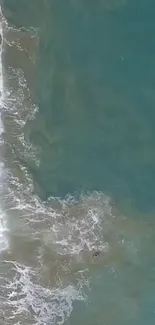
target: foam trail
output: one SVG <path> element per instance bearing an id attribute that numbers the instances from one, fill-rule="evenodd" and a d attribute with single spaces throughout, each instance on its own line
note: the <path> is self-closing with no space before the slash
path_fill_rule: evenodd
<path id="1" fill-rule="evenodd" d="M 3 106 L 3 97 L 4 93 L 3 80 L 3 76 L 2 57 L 3 39 L 3 24 L 5 23 L 4 18 L 2 14 L 1 5 L 0 8 L 0 144 L 2 143 L 2 139 L 3 127 L 1 116 L 1 110 Z M 3 250 L 7 249 L 8 246 L 8 242 L 6 236 L 5 238 L 5 234 L 7 230 L 6 224 L 5 215 L 1 208 L 0 209 L 0 252 Z M 3 164 L 1 161 L 0 166 L 0 193 L 3 186 Z M 1 197 L 0 200 L 1 202 Z"/>

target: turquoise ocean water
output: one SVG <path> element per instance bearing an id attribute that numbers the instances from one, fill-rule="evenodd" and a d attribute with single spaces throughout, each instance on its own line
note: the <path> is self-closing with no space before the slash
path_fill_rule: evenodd
<path id="1" fill-rule="evenodd" d="M 0 300 L 3 323 L 10 325 L 80 325 L 154 325 L 155 321 L 155 133 L 155 45 L 154 41 L 155 25 L 155 3 L 150 0 L 2 0 L 1 31 L 3 36 L 2 51 L 1 117 L 0 152 L 0 194 L 1 220 L 0 241 L 1 245 L 0 262 L 0 283 L 1 289 Z"/>

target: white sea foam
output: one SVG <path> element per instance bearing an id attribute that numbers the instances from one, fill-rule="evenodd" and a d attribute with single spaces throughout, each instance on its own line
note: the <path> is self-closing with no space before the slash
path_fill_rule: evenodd
<path id="1" fill-rule="evenodd" d="M 99 250 L 107 251 L 108 247 L 108 243 L 106 243 L 104 236 L 104 228 L 107 218 L 111 218 L 112 216 L 110 203 L 110 199 L 101 193 L 96 192 L 86 195 L 81 195 L 78 201 L 72 198 L 72 202 L 70 204 L 70 198 L 63 200 L 59 200 L 59 204 L 61 204 L 61 216 L 57 216 L 55 221 L 52 227 L 45 232 L 44 239 L 47 244 L 55 245 L 56 250 L 57 250 L 62 254 L 78 254 L 82 251 L 86 251 Z M 51 233 L 54 231 L 54 234 Z"/>
<path id="2" fill-rule="evenodd" d="M 12 205 L 7 213 L 11 213 L 14 211 L 20 211 L 20 216 L 18 212 L 18 223 L 16 219 L 16 230 L 18 231 L 26 228 L 29 235 L 38 237 L 42 239 L 43 243 L 53 250 L 63 255 L 67 254 L 78 255 L 83 251 L 89 252 L 95 250 L 107 252 L 108 248 L 108 244 L 106 241 L 104 236 L 107 231 L 107 222 L 110 226 L 114 217 L 112 214 L 111 199 L 102 193 L 96 192 L 86 195 L 81 195 L 78 199 L 74 198 L 71 203 L 69 198 L 62 200 L 59 198 L 53 198 L 52 202 L 43 202 L 36 196 L 32 194 L 33 184 L 29 174 L 26 179 L 30 181 L 26 184 L 20 184 L 19 179 L 12 178 L 12 189 L 9 195 L 10 203 L 12 200 Z"/>
<path id="3" fill-rule="evenodd" d="M 2 37 L 2 43 L 0 46 L 0 110 L 2 109 L 3 103 L 3 96 L 4 92 L 3 81 L 3 75 L 2 60 L 2 56 L 3 38 L 3 21 L 4 21 L 1 10 L 1 6 L 0 9 L 0 34 Z M 0 252 L 6 249 L 7 249 L 8 245 L 7 237 L 5 235 L 7 231 L 7 227 L 6 223 L 5 214 L 0 207 Z M 0 163 L 0 193 L 3 186 L 3 163 Z M 0 113 L 0 145 L 2 142 L 2 140 L 1 136 L 3 132 L 3 126 L 1 118 L 1 110 Z M 1 203 L 1 199 L 0 201 Z"/>
<path id="4" fill-rule="evenodd" d="M 73 301 L 78 300 L 85 300 L 85 297 L 81 290 L 83 285 L 80 281 L 75 288 L 72 284 L 65 287 L 57 287 L 52 289 L 41 286 L 35 279 L 37 276 L 36 271 L 29 267 L 13 262 L 9 262 L 15 273 L 14 278 L 9 281 L 5 284 L 5 297 L 4 308 L 6 305 L 9 310 L 9 317 L 7 314 L 7 324 L 18 324 L 23 324 L 24 316 L 28 320 L 33 321 L 33 324 L 40 325 L 62 325 L 65 321 L 70 315 L 73 310 Z"/>

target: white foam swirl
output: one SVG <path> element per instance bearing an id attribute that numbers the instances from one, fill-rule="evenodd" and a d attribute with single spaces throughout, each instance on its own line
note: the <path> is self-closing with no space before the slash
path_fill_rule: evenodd
<path id="1" fill-rule="evenodd" d="M 75 300 L 85 300 L 85 296 L 81 292 L 81 288 L 82 284 L 80 282 L 75 288 L 72 284 L 62 288 L 61 287 L 52 289 L 46 288 L 37 283 L 35 278 L 37 275 L 35 271 L 31 268 L 14 262 L 8 262 L 13 268 L 15 274 L 14 278 L 5 285 L 5 292 L 6 299 L 4 305 L 8 307 L 9 311 L 8 315 L 4 314 L 4 318 L 7 317 L 7 324 L 18 324 L 23 324 L 24 317 L 28 320 L 35 322 L 35 324 L 40 325 L 46 324 L 47 325 L 62 325 L 65 321 L 70 315 L 73 309 L 72 302 Z"/>

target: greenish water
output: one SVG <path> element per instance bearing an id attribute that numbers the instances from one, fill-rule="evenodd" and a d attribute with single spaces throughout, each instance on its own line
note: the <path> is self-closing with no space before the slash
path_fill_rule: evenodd
<path id="1" fill-rule="evenodd" d="M 9 308 L 5 306 L 8 324 L 69 325 L 85 324 L 90 325 L 153 325 L 155 321 L 155 265 L 154 261 L 155 227 L 154 219 L 155 207 L 155 94 L 154 90 L 155 74 L 155 45 L 154 41 L 155 23 L 155 3 L 150 0 L 99 0 L 95 1 L 79 0 L 4 0 L 3 13 L 10 27 L 5 26 L 3 63 L 4 67 L 4 84 L 6 88 L 2 119 L 5 131 L 3 136 L 2 159 L 9 180 L 2 206 L 7 213 L 9 249 L 2 254 L 2 263 L 13 263 L 18 274 L 17 278 L 22 289 L 19 297 L 17 281 L 12 280 L 12 295 L 16 312 L 11 319 Z M 22 314 L 19 310 L 23 304 L 26 311 Z M 94 257 L 94 251 L 99 252 L 99 256 Z M 7 290 L 11 290 L 8 284 Z M 9 293 L 5 297 L 10 298 Z"/>
<path id="2" fill-rule="evenodd" d="M 30 140 L 42 147 L 42 153 L 39 170 L 36 177 L 47 196 L 52 194 L 65 195 L 69 192 L 85 190 L 100 190 L 117 196 L 119 200 L 123 198 L 132 198 L 136 207 L 144 211 L 154 211 L 155 171 L 154 163 L 155 159 L 154 106 L 155 101 L 154 92 L 154 80 L 155 48 L 153 39 L 155 26 L 154 21 L 154 5 L 152 8 L 152 1 L 101 1 L 34 1 L 30 4 L 25 1 L 6 1 L 6 9 L 10 9 L 13 13 L 9 21 L 16 26 L 34 26 L 38 28 L 40 36 L 37 75 L 37 100 L 39 104 L 39 112 L 35 122 L 35 128 L 42 123 L 46 129 L 47 135 L 41 130 L 30 130 Z"/>

